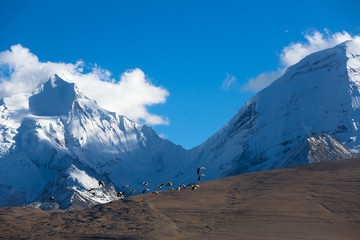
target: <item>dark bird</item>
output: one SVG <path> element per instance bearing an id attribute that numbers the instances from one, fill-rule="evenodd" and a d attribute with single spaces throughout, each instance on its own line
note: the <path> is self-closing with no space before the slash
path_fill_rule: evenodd
<path id="1" fill-rule="evenodd" d="M 135 189 L 131 189 L 130 192 L 130 193 L 134 193 L 135 191 Z"/>
<path id="2" fill-rule="evenodd" d="M 54 199 L 54 197 L 52 196 L 48 199 L 51 201 L 55 200 Z"/>
<path id="3" fill-rule="evenodd" d="M 125 193 L 126 192 L 120 192 L 122 191 L 118 192 L 117 193 L 118 198 L 119 197 L 123 197 Z"/>
<path id="4" fill-rule="evenodd" d="M 92 222 L 93 220 L 93 218 L 89 217 L 89 222 Z"/>
<path id="5" fill-rule="evenodd" d="M 161 185 L 156 185 L 157 188 L 162 188 L 164 184 L 159 184 Z"/>
<path id="6" fill-rule="evenodd" d="M 199 175 L 201 169 L 202 170 L 206 170 L 206 168 L 204 167 L 199 167 L 197 170 L 197 175 Z"/>
<path id="7" fill-rule="evenodd" d="M 207 175 L 204 174 L 202 174 L 198 176 L 198 181 L 200 181 L 201 177 L 205 177 Z"/>
<path id="8" fill-rule="evenodd" d="M 95 190 L 95 188 L 92 188 L 88 190 L 90 192 Z"/>
<path id="9" fill-rule="evenodd" d="M 150 191 L 150 189 L 144 189 L 142 192 L 143 194 L 147 191 Z"/>
<path id="10" fill-rule="evenodd" d="M 151 193 L 154 195 L 158 195 L 158 193 L 159 192 L 155 191 Z"/>
<path id="11" fill-rule="evenodd" d="M 126 185 L 122 186 L 122 188 L 126 188 L 130 186 L 129 185 Z"/>
<path id="12" fill-rule="evenodd" d="M 165 186 L 172 186 L 174 184 L 171 182 L 167 182 L 166 181 Z"/>
<path id="13" fill-rule="evenodd" d="M 195 190 L 200 188 L 201 187 L 197 184 L 195 184 L 191 186 L 192 190 Z"/>
<path id="14" fill-rule="evenodd" d="M 103 181 L 98 181 L 99 187 L 101 187 L 99 186 L 105 187 L 105 185 Z"/>
<path id="15" fill-rule="evenodd" d="M 142 182 L 142 186 L 143 184 L 144 186 L 150 184 L 147 182 Z"/>

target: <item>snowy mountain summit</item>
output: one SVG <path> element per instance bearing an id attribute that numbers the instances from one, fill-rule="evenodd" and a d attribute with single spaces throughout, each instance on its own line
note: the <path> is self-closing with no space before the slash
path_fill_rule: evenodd
<path id="1" fill-rule="evenodd" d="M 296 64 L 288 68 L 284 75 L 275 81 L 268 87 L 261 91 L 248 101 L 231 120 L 220 130 L 200 146 L 192 151 L 197 151 L 198 161 L 204 165 L 211 165 L 213 170 L 212 177 L 216 178 L 241 173 L 295 165 L 297 164 L 312 163 L 311 159 L 318 158 L 313 155 L 319 152 L 310 151 L 307 142 L 313 137 L 318 138 L 321 132 L 347 146 L 328 154 L 332 155 L 331 160 L 351 157 L 360 151 L 359 127 L 360 123 L 360 39 L 348 41 L 329 49 L 314 53 L 306 57 Z M 303 157 L 300 162 L 297 156 L 301 151 Z M 327 144 L 323 140 L 319 144 Z"/>
<path id="2" fill-rule="evenodd" d="M 53 196 L 63 209 L 75 204 L 80 207 L 108 202 L 119 198 L 114 183 L 119 191 L 120 186 L 127 184 L 141 192 L 141 182 L 149 179 L 160 181 L 168 180 L 166 174 L 161 174 L 172 168 L 176 168 L 183 159 L 186 152 L 183 148 L 159 137 L 151 128 L 100 108 L 96 103 L 83 95 L 74 83 L 67 82 L 56 75 L 37 89 L 30 95 L 19 95 L 3 99 L 0 106 L 0 131 L 2 139 L 0 146 L 0 206 L 21 205 L 37 201 L 46 202 Z M 99 183 L 104 181 L 104 186 Z"/>
<path id="3" fill-rule="evenodd" d="M 29 205 L 45 208 L 60 206 L 60 208 L 82 208 L 123 198 L 119 191 L 125 192 L 124 196 L 131 196 L 130 188 L 140 194 L 144 189 L 157 190 L 155 186 L 167 182 L 173 182 L 176 186 L 197 181 L 196 169 L 201 166 L 206 166 L 206 180 L 247 172 L 353 157 L 360 152 L 359 126 L 360 120 L 360 40 L 353 40 L 341 44 L 335 47 L 309 55 L 286 71 L 284 75 L 250 99 L 226 125 L 201 145 L 188 151 L 181 147 L 159 137 L 152 128 L 132 121 L 125 117 L 101 108 L 96 102 L 86 97 L 76 85 L 56 75 L 52 76 L 49 80 L 30 94 L 21 94 L 2 99 L 0 103 L 0 206 Z M 142 182 L 151 182 L 146 187 Z"/>

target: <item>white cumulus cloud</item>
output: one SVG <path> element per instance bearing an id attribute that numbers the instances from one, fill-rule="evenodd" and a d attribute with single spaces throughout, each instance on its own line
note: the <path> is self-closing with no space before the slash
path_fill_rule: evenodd
<path id="1" fill-rule="evenodd" d="M 48 80 L 53 74 L 57 73 L 66 80 L 76 83 L 82 92 L 90 98 L 96 100 L 100 106 L 108 110 L 116 112 L 137 121 L 142 121 L 150 125 L 168 124 L 168 119 L 149 112 L 147 107 L 156 104 L 165 103 L 166 97 L 170 94 L 165 88 L 153 85 L 141 69 L 136 68 L 123 73 L 118 80 L 112 77 L 111 72 L 96 65 L 86 65 L 81 59 L 75 63 L 49 62 L 40 62 L 37 56 L 30 52 L 30 50 L 18 44 L 13 46 L 8 50 L 0 52 L 0 99 L 6 97 L 19 93 L 31 93 L 34 89 Z"/>
<path id="2" fill-rule="evenodd" d="M 276 71 L 272 71 L 266 72 L 260 74 L 254 78 L 251 79 L 241 88 L 245 91 L 251 91 L 255 92 L 261 90 L 271 84 L 275 80 L 281 76 L 289 66 L 294 65 L 306 56 L 312 53 L 333 47 L 345 41 L 350 40 L 357 38 L 357 36 L 352 36 L 348 33 L 346 31 L 334 33 L 330 33 L 329 29 L 324 29 L 324 33 L 318 31 L 314 31 L 310 33 L 305 33 L 304 35 L 306 42 L 292 43 L 288 46 L 284 47 L 280 55 L 280 60 L 279 67 Z"/>

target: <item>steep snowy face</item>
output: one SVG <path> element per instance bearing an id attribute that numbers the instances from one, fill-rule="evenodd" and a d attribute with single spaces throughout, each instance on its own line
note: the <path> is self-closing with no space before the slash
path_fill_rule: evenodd
<path id="1" fill-rule="evenodd" d="M 75 83 L 69 83 L 61 79 L 58 75 L 54 75 L 51 79 L 39 88 L 34 91 L 34 95 L 29 98 L 29 109 L 31 114 L 41 116 L 56 116 L 65 115 L 72 109 L 72 105 L 75 99 L 76 94 L 75 89 Z"/>
<path id="2" fill-rule="evenodd" d="M 211 166 L 214 170 L 211 174 L 212 178 L 256 170 L 262 170 L 274 168 L 280 159 L 303 140 L 320 132 L 327 133 L 358 153 L 360 149 L 358 133 L 360 118 L 359 106 L 360 68 L 360 44 L 358 40 L 343 43 L 333 48 L 312 54 L 288 69 L 284 75 L 268 87 L 256 95 L 243 106 L 230 122 L 203 144 L 193 150 L 199 154 L 199 163 Z"/>
<path id="3" fill-rule="evenodd" d="M 181 147 L 159 137 L 151 128 L 132 121 L 123 116 L 102 109 L 92 100 L 83 95 L 74 83 L 68 82 L 55 75 L 47 82 L 38 88 L 30 95 L 23 94 L 3 99 L 0 106 L 0 129 L 1 133 L 0 152 L 0 206 L 21 205 L 36 201 L 46 202 L 53 195 L 61 207 L 65 208 L 76 202 L 77 206 L 89 206 L 118 199 L 116 192 L 122 185 L 130 184 L 134 187 L 139 187 L 142 181 L 171 179 L 171 173 L 181 164 L 181 160 L 185 159 L 186 151 Z M 97 183 L 103 180 L 105 187 Z"/>
<path id="4" fill-rule="evenodd" d="M 142 131 L 143 125 L 131 121 L 127 118 L 105 110 L 101 108 L 93 101 L 84 96 L 77 88 L 74 83 L 70 83 L 62 79 L 55 74 L 51 79 L 39 88 L 34 91 L 32 96 L 28 97 L 28 109 L 24 108 L 22 116 L 17 121 L 22 123 L 17 129 L 17 137 L 12 140 L 17 140 L 16 149 L 22 152 L 28 151 L 32 158 L 41 159 L 36 161 L 40 164 L 48 164 L 47 159 L 43 157 L 46 150 L 51 151 L 56 148 L 56 154 L 68 155 L 72 156 L 82 163 L 86 165 L 90 166 L 100 173 L 104 173 L 109 171 L 105 166 L 109 161 L 119 157 L 119 153 L 129 152 L 137 149 L 145 143 L 145 137 Z"/>

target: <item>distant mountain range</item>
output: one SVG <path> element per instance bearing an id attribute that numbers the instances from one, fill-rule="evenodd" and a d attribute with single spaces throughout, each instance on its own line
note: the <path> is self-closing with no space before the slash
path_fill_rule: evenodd
<path id="1" fill-rule="evenodd" d="M 196 170 L 199 166 L 206 166 L 205 179 L 209 180 L 242 173 L 354 157 L 360 150 L 358 131 L 360 119 L 360 43 L 356 40 L 345 42 L 333 48 L 312 54 L 289 68 L 282 77 L 250 99 L 226 125 L 201 145 L 191 150 L 187 150 L 159 137 L 152 128 L 132 121 L 125 117 L 101 108 L 96 102 L 86 97 L 71 80 L 66 80 L 57 75 L 52 76 L 45 84 L 34 90 L 32 94 L 21 94 L 2 99 L 0 103 L 0 206 L 9 206 L 30 204 L 44 208 L 53 207 L 59 204 L 61 208 L 81 208 L 122 198 L 116 194 L 121 191 L 127 195 L 141 193 L 144 189 L 157 190 L 156 185 L 171 181 L 175 185 L 168 188 L 198 181 Z M 135 193 L 130 193 L 130 189 L 134 189 Z M 148 186 L 141 183 L 149 182 Z"/>

